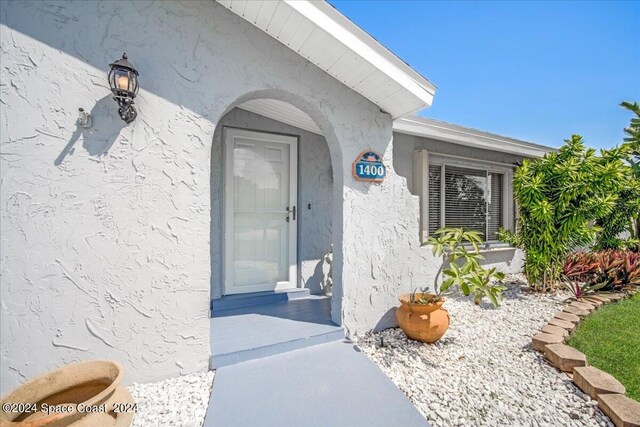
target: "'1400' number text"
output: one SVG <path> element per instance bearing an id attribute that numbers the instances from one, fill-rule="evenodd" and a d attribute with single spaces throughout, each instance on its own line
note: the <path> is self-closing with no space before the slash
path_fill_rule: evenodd
<path id="1" fill-rule="evenodd" d="M 384 167 L 381 165 L 367 165 L 359 164 L 357 165 L 358 169 L 358 173 L 359 175 L 380 176 L 384 175 Z"/>

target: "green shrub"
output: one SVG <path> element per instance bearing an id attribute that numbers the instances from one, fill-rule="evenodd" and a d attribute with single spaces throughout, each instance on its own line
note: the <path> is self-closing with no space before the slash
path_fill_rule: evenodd
<path id="1" fill-rule="evenodd" d="M 545 291 L 551 290 L 558 283 L 566 256 L 581 247 L 591 246 L 596 240 L 600 247 L 619 247 L 623 244 L 618 241 L 621 226 L 625 228 L 640 211 L 640 185 L 634 174 L 638 172 L 637 156 L 640 120 L 639 116 L 632 120 L 632 126 L 626 131 L 630 136 L 623 144 L 608 150 L 601 150 L 598 156 L 595 149 L 585 148 L 581 135 L 573 135 L 557 152 L 549 153 L 541 159 L 523 161 L 514 173 L 514 195 L 519 207 L 519 227 L 517 233 L 502 230 L 499 236 L 502 240 L 524 249 L 526 257 L 524 269 L 530 285 L 534 290 Z M 634 103 L 635 114 L 640 113 L 640 108 Z"/>
<path id="2" fill-rule="evenodd" d="M 551 290 L 559 278 L 562 266 L 566 256 L 575 249 L 589 245 L 593 242 L 597 229 L 590 223 L 610 213 L 616 204 L 617 195 L 606 190 L 614 187 L 621 178 L 622 154 L 619 148 L 605 152 L 599 157 L 593 149 L 586 149 L 581 136 L 575 135 L 557 152 L 550 153 L 538 160 L 524 160 L 522 166 L 516 169 L 514 177 L 514 196 L 519 206 L 519 229 L 517 234 L 504 231 L 500 234 L 502 239 L 526 250 L 525 270 L 530 286 L 539 291 Z"/>
<path id="3" fill-rule="evenodd" d="M 623 168 L 624 176 L 621 182 L 615 207 L 609 214 L 596 219 L 596 223 L 600 230 L 596 237 L 595 249 L 621 249 L 626 248 L 636 251 L 640 251 L 640 114 L 640 106 L 636 103 L 632 104 L 624 102 L 621 106 L 633 112 L 635 116 L 631 119 L 630 126 L 624 130 L 628 136 L 625 141 L 628 165 Z M 621 238 L 621 234 L 626 231 L 630 235 L 628 239 Z"/>
<path id="4" fill-rule="evenodd" d="M 483 296 L 487 297 L 494 306 L 498 306 L 502 296 L 502 292 L 506 289 L 501 283 L 505 273 L 499 272 L 495 268 L 485 269 L 479 263 L 484 257 L 480 254 L 478 244 L 482 242 L 480 234 L 474 231 L 465 231 L 461 228 L 442 228 L 436 231 L 437 237 L 430 237 L 427 244 L 431 245 L 434 256 L 443 258 L 441 269 L 446 277 L 439 286 L 435 285 L 437 294 L 446 293 L 453 285 L 457 285 L 465 296 L 472 294 L 476 305 L 480 303 Z"/>

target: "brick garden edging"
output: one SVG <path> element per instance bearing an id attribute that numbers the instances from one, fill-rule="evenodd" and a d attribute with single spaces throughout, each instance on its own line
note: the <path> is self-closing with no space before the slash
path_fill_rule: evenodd
<path id="1" fill-rule="evenodd" d="M 589 365 L 586 357 L 583 353 L 565 343 L 571 333 L 583 317 L 604 305 L 626 298 L 629 294 L 621 293 L 611 293 L 609 294 L 597 294 L 583 298 L 579 301 L 575 301 L 566 306 L 559 312 L 543 327 L 541 332 L 533 336 L 532 345 L 533 349 L 543 353 L 550 364 L 569 375 L 575 385 L 597 402 L 601 411 L 610 418 L 616 427 L 640 427 L 640 403 L 630 398 L 625 395 L 625 387 L 611 375 L 594 367 Z"/>

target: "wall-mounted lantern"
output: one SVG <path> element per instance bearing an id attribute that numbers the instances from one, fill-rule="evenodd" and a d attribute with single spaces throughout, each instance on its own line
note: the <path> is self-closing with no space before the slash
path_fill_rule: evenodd
<path id="1" fill-rule="evenodd" d="M 134 100 L 138 92 L 139 87 L 138 82 L 138 77 L 139 73 L 127 59 L 127 54 L 123 53 L 122 58 L 110 64 L 110 71 L 108 77 L 110 86 L 114 99 L 119 105 L 119 112 L 121 119 L 130 124 L 137 116 L 137 112 L 133 106 Z"/>

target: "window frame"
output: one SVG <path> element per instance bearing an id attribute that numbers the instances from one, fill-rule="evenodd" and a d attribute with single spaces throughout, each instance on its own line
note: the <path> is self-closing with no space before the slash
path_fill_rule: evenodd
<path id="1" fill-rule="evenodd" d="M 513 203 L 513 174 L 515 165 L 496 162 L 486 161 L 459 156 L 431 153 L 426 150 L 416 150 L 414 158 L 414 193 L 420 197 L 420 239 L 423 244 L 427 242 L 430 234 L 429 225 L 429 168 L 435 165 L 441 168 L 440 192 L 441 196 L 440 207 L 441 227 L 446 224 L 445 209 L 446 198 L 445 185 L 445 172 L 447 165 L 454 167 L 484 171 L 487 176 L 491 173 L 503 174 L 502 203 L 502 222 L 504 229 L 513 230 L 515 222 Z M 498 240 L 484 240 L 483 245 L 490 246 L 502 243 Z M 488 221 L 485 221 L 485 235 L 488 235 Z"/>

